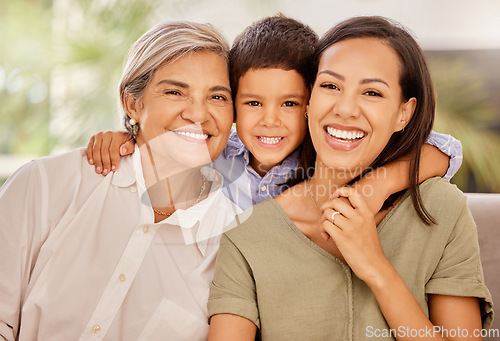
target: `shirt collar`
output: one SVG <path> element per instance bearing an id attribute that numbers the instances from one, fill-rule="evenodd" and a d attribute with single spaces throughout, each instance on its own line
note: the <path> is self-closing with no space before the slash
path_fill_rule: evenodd
<path id="1" fill-rule="evenodd" d="M 143 173 L 141 157 L 139 148 L 136 142 L 134 149 L 134 153 L 132 155 L 133 164 L 134 176 L 136 182 L 140 193 L 142 198 L 142 194 L 146 191 L 146 187 L 144 178 Z"/>
<path id="2" fill-rule="evenodd" d="M 224 151 L 226 159 L 227 158 L 228 158 L 236 156 L 243 155 L 246 162 L 248 165 L 249 160 L 248 156 L 249 152 L 245 145 L 242 142 L 239 138 L 235 129 L 231 127 L 231 132 L 225 149 Z"/>
<path id="3" fill-rule="evenodd" d="M 118 187 L 128 187 L 136 182 L 136 177 L 134 172 L 135 166 L 136 161 L 135 160 L 134 155 L 128 155 L 120 158 L 120 167 L 115 171 L 113 175 L 112 184 Z M 140 165 L 140 159 L 139 162 Z M 142 167 L 141 170 L 142 173 Z"/>
<path id="4" fill-rule="evenodd" d="M 224 184 L 222 175 L 212 167 L 208 166 L 201 167 L 201 172 L 206 179 L 212 184 L 207 198 L 192 206 L 186 209 L 177 209 L 171 216 L 156 224 L 168 224 L 178 226 L 181 228 L 186 245 L 196 243 L 201 253 L 205 256 L 209 241 L 213 237 L 221 235 L 224 231 L 225 226 L 233 220 L 236 214 L 243 212 L 238 206 L 233 203 L 223 194 L 222 189 Z M 133 165 L 134 172 L 132 172 L 133 177 L 137 185 L 140 198 L 148 198 L 146 190 L 145 181 L 143 175 L 140 152 L 136 144 L 135 150 L 131 158 Z M 142 203 L 151 206 L 149 202 Z"/>
<path id="5" fill-rule="evenodd" d="M 276 175 L 283 175 L 281 176 L 289 175 L 291 171 L 296 171 L 298 166 L 299 149 L 294 151 L 289 155 L 278 165 L 272 168 L 268 173 L 272 173 Z"/>
<path id="6" fill-rule="evenodd" d="M 211 238 L 219 236 L 224 232 L 224 228 L 233 220 L 236 215 L 242 212 L 240 208 L 229 200 L 222 192 L 223 185 L 223 177 L 214 169 L 206 166 L 201 169 L 202 174 L 212 183 L 209 195 L 206 199 L 191 207 L 185 210 L 178 209 L 170 218 L 173 224 L 179 225 L 182 229 L 186 244 L 196 242 L 201 253 L 205 255 L 208 244 Z M 196 232 L 195 241 L 193 238 L 194 231 L 188 231 L 195 226 L 199 227 Z"/>
<path id="7" fill-rule="evenodd" d="M 224 151 L 225 158 L 228 159 L 237 156 L 242 156 L 246 167 L 249 163 L 249 155 L 250 153 L 248 149 L 242 142 L 239 138 L 235 129 L 232 127 L 228 142 Z M 294 152 L 289 155 L 278 165 L 274 167 L 270 170 L 266 176 L 273 174 L 275 176 L 277 175 L 285 178 L 289 176 L 291 172 L 296 170 L 298 166 L 299 151 L 295 150 Z M 252 170 L 256 175 L 257 173 L 253 169 Z"/>

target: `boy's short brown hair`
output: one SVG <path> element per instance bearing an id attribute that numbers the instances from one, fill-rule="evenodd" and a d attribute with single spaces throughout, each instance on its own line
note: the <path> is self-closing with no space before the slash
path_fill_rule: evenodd
<path id="1" fill-rule="evenodd" d="M 246 28 L 241 34 L 237 36 L 230 51 L 229 59 L 230 65 L 230 78 L 233 98 L 237 95 L 239 79 L 250 69 L 278 68 L 285 70 L 296 70 L 303 78 L 306 86 L 309 90 L 315 78 L 315 72 L 313 60 L 314 54 L 318 40 L 318 35 L 308 26 L 294 19 L 278 14 L 278 15 L 265 18 Z"/>

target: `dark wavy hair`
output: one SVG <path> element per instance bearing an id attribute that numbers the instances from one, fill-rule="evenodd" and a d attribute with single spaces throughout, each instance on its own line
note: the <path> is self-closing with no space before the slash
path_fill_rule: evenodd
<path id="1" fill-rule="evenodd" d="M 418 186 L 419 166 L 421 155 L 421 149 L 432 128 L 434 122 L 436 99 L 430 74 L 422 51 L 418 44 L 403 26 L 386 18 L 374 16 L 369 17 L 356 17 L 348 19 L 338 24 L 331 29 L 321 38 L 317 47 L 314 60 L 316 72 L 323 52 L 333 44 L 350 39 L 359 38 L 373 38 L 378 39 L 386 44 L 396 52 L 399 58 L 401 67 L 399 83 L 402 90 L 402 95 L 405 101 L 413 97 L 417 100 L 416 108 L 410 120 L 403 131 L 394 133 L 383 150 L 366 171 L 352 182 L 357 180 L 371 170 L 382 166 L 403 156 L 410 156 L 409 190 L 413 205 L 420 219 L 427 225 L 436 222 L 423 205 Z M 314 170 L 316 155 L 309 133 L 307 133 L 299 160 L 299 169 Z M 311 177 L 311 172 L 307 171 L 295 177 L 294 184 Z"/>
<path id="2" fill-rule="evenodd" d="M 294 19 L 279 14 L 274 16 L 267 17 L 252 24 L 236 37 L 229 54 L 230 74 L 230 81 L 234 100 L 238 90 L 239 79 L 252 69 L 278 68 L 285 70 L 294 70 L 301 75 L 308 90 L 314 81 L 316 73 L 313 60 L 319 37 L 310 27 Z"/>

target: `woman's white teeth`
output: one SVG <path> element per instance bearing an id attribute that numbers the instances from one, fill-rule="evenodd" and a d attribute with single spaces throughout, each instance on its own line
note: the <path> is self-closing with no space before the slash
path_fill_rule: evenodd
<path id="1" fill-rule="evenodd" d="M 276 144 L 280 142 L 283 138 L 284 137 L 264 137 L 260 136 L 259 139 L 262 143 L 269 144 Z"/>
<path id="2" fill-rule="evenodd" d="M 350 140 L 359 139 L 365 136 L 364 132 L 358 131 L 344 131 L 330 127 L 327 127 L 327 133 L 332 137 L 338 138 L 341 139 L 345 139 Z"/>
<path id="3" fill-rule="evenodd" d="M 205 140 L 209 137 L 208 136 L 207 134 L 202 134 L 190 132 L 184 131 L 175 131 L 175 133 L 181 135 L 196 139 L 201 139 Z"/>

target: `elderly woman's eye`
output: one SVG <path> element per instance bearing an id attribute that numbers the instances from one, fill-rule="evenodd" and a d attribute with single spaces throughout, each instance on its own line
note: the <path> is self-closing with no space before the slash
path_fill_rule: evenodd
<path id="1" fill-rule="evenodd" d="M 179 91 L 175 90 L 166 90 L 165 93 L 167 95 L 175 95 L 179 96 L 182 94 Z"/>

